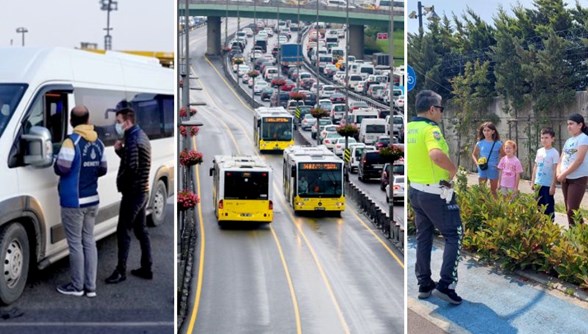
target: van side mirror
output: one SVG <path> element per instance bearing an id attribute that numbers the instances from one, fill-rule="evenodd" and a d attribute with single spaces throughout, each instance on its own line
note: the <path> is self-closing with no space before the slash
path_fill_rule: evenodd
<path id="1" fill-rule="evenodd" d="M 48 129 L 40 126 L 32 126 L 30 129 L 28 134 L 24 134 L 20 137 L 26 142 L 26 152 L 24 158 L 24 164 L 42 168 L 50 166 L 53 162 L 53 147 L 50 133 Z"/>
<path id="2" fill-rule="evenodd" d="M 214 172 L 214 167 L 211 167 L 209 171 L 209 175 L 212 176 L 213 176 Z"/>

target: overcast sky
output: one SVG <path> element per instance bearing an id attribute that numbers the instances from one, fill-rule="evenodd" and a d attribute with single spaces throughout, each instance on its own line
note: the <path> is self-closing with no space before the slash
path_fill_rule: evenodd
<path id="1" fill-rule="evenodd" d="M 451 19 L 453 12 L 459 16 L 463 13 L 468 6 L 476 12 L 485 21 L 489 23 L 493 23 L 493 17 L 498 11 L 500 5 L 512 15 L 511 8 L 519 3 L 526 8 L 535 8 L 533 4 L 534 0 L 521 0 L 517 1 L 499 0 L 466 1 L 464 0 L 458 1 L 454 0 L 421 0 L 422 6 L 429 6 L 433 5 L 436 13 L 441 17 L 445 14 Z M 418 19 L 412 19 L 408 18 L 408 32 L 414 33 L 418 32 Z M 407 8 L 407 12 L 410 13 L 417 10 L 417 5 L 418 1 L 412 0 L 408 0 Z M 575 6 L 576 0 L 567 0 L 568 7 Z M 584 6 L 588 6 L 588 0 L 580 0 L 579 2 Z M 423 16 L 423 26 L 426 27 L 427 25 L 425 16 Z"/>
<path id="2" fill-rule="evenodd" d="M 100 49 L 104 48 L 104 41 L 107 12 L 101 10 L 100 0 L 40 0 L 24 1 L 13 0 L 1 2 L 0 13 L 0 47 L 14 46 L 20 46 L 22 34 L 16 33 L 16 28 L 25 27 L 29 30 L 25 35 L 25 45 L 40 47 L 52 46 L 79 47 L 81 42 L 88 42 L 97 43 Z M 110 20 L 113 50 L 173 51 L 174 43 L 174 8 L 175 0 L 118 0 L 118 11 L 111 11 Z"/>

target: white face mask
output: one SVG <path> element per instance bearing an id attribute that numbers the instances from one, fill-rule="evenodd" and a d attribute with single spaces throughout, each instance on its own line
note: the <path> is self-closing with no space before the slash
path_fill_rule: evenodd
<path id="1" fill-rule="evenodd" d="M 121 123 L 115 123 L 115 129 L 117 134 L 119 138 L 122 138 L 124 135 L 124 130 Z"/>

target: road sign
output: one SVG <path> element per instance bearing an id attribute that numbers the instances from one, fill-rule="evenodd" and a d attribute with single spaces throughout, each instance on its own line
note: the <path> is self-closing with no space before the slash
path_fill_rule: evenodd
<path id="1" fill-rule="evenodd" d="M 351 150 L 348 148 L 347 147 L 344 151 L 344 160 L 345 162 L 349 162 L 350 160 L 351 154 Z"/>
<path id="2" fill-rule="evenodd" d="M 387 40 L 388 38 L 388 33 L 383 32 L 379 32 L 378 34 L 377 32 L 377 40 Z"/>
<path id="3" fill-rule="evenodd" d="M 417 79 L 416 74 L 413 68 L 409 65 L 408 64 L 407 73 L 407 91 L 411 91 L 416 85 Z"/>

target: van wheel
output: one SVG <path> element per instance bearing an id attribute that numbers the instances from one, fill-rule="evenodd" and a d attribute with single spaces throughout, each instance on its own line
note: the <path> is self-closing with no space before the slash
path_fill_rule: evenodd
<path id="1" fill-rule="evenodd" d="M 24 227 L 19 223 L 12 223 L 2 228 L 0 232 L 0 301 L 4 304 L 10 304 L 17 300 L 21 295 L 24 290 L 28 275 L 30 256 L 29 241 Z"/>
<path id="2" fill-rule="evenodd" d="M 148 218 L 148 226 L 158 226 L 164 222 L 167 210 L 167 206 L 166 204 L 168 196 L 167 191 L 165 184 L 162 180 L 159 180 L 156 185 L 153 192 L 151 208 L 151 213 Z"/>

